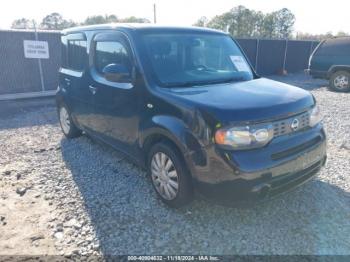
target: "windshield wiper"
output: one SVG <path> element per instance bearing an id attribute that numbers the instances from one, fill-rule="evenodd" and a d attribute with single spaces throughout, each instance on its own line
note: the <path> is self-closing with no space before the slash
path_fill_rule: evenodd
<path id="1" fill-rule="evenodd" d="M 216 84 L 225 83 L 238 82 L 243 81 L 246 79 L 243 77 L 231 77 L 233 78 L 221 79 L 209 81 L 207 82 L 210 84 Z"/>
<path id="2" fill-rule="evenodd" d="M 208 83 L 206 82 L 189 81 L 187 82 L 178 82 L 164 83 L 162 84 L 166 87 L 190 87 L 200 85 L 204 85 Z"/>
<path id="3" fill-rule="evenodd" d="M 226 83 L 243 81 L 246 80 L 242 77 L 231 77 L 233 78 L 221 79 L 214 80 L 200 81 L 196 81 L 178 82 L 164 83 L 162 84 L 166 87 L 190 87 L 202 85 L 218 84 L 222 83 Z"/>

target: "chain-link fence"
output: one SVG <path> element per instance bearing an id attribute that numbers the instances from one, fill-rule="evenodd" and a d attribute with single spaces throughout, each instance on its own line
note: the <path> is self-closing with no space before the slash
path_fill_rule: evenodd
<path id="1" fill-rule="evenodd" d="M 41 31 L 37 33 L 33 31 L 11 30 L 0 31 L 0 97 L 9 94 L 15 95 L 21 93 L 39 93 L 55 90 L 58 84 L 58 71 L 61 57 L 60 50 L 60 32 L 55 32 Z M 246 53 L 256 71 L 262 75 L 268 75 L 275 74 L 284 70 L 290 73 L 301 71 L 307 68 L 309 56 L 318 43 L 313 41 L 270 40 L 264 39 L 236 39 Z M 24 40 L 31 40 L 46 41 L 48 44 L 48 58 L 44 59 L 32 58 L 25 57 L 24 46 Z"/>
<path id="2" fill-rule="evenodd" d="M 320 42 L 314 41 L 286 40 L 256 39 L 236 39 L 245 52 L 256 71 L 261 75 L 271 75 L 279 73 L 285 70 L 289 73 L 293 73 L 302 71 L 307 68 L 310 55 Z"/>
<path id="3" fill-rule="evenodd" d="M 58 80 L 58 71 L 60 63 L 60 36 L 59 32 L 39 32 L 36 38 L 36 33 L 33 31 L 17 31 L 9 30 L 7 31 L 0 31 L 0 95 L 47 91 L 56 89 Z M 24 52 L 24 40 L 30 40 L 35 41 L 36 39 L 40 41 L 46 41 L 48 44 L 49 50 L 49 58 L 45 59 L 40 59 L 42 70 L 40 70 L 39 63 L 39 59 L 35 58 L 26 58 Z M 41 82 L 41 75 L 43 80 Z"/>

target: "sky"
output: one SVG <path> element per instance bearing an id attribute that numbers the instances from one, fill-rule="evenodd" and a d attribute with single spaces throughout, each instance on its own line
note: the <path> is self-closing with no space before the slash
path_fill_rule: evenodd
<path id="1" fill-rule="evenodd" d="M 78 22 L 83 20 L 88 16 L 103 14 L 115 14 L 121 18 L 131 16 L 143 17 L 153 21 L 153 4 L 156 3 L 157 9 L 157 23 L 168 25 L 192 25 L 196 20 L 202 16 L 211 18 L 218 14 L 225 12 L 238 5 L 243 5 L 251 9 L 264 12 L 271 12 L 285 7 L 290 9 L 296 15 L 296 22 L 294 28 L 296 32 L 307 32 L 315 34 L 325 33 L 331 31 L 335 33 L 342 31 L 350 33 L 349 10 L 350 6 L 346 0 L 334 0 L 330 1 L 310 0 L 234 0 L 230 1 L 224 0 L 138 0 L 100 0 L 96 1 L 80 0 L 19 0 L 13 1 L 3 0 L 0 11 L 0 29 L 6 29 L 10 28 L 12 21 L 22 17 L 34 19 L 40 22 L 45 15 L 55 12 L 62 14 L 65 19 L 71 19 Z"/>

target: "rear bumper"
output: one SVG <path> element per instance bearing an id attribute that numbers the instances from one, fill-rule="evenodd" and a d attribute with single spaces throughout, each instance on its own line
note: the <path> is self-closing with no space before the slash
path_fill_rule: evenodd
<path id="1" fill-rule="evenodd" d="M 284 138 L 280 138 L 263 149 L 244 151 L 226 151 L 216 148 L 208 152 L 206 165 L 198 166 L 194 166 L 192 171 L 195 186 L 199 193 L 208 198 L 228 204 L 242 202 L 252 202 L 269 198 L 292 189 L 306 182 L 316 175 L 326 161 L 326 138 L 321 126 L 300 134 Z M 284 151 L 280 150 L 284 147 Z"/>

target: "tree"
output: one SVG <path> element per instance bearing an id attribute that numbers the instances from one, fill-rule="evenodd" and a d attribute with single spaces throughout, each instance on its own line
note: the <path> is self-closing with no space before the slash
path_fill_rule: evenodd
<path id="1" fill-rule="evenodd" d="M 340 37 L 349 36 L 349 34 L 343 31 L 339 31 L 336 35 L 336 37 Z"/>
<path id="2" fill-rule="evenodd" d="M 260 30 L 260 37 L 265 38 L 276 38 L 275 20 L 275 16 L 271 13 L 269 13 L 264 16 Z"/>
<path id="3" fill-rule="evenodd" d="M 203 16 L 197 20 L 193 25 L 194 26 L 202 27 L 206 27 L 209 21 L 207 17 Z"/>
<path id="4" fill-rule="evenodd" d="M 261 32 L 264 31 L 265 22 L 264 22 L 266 18 L 265 14 L 264 14 L 260 11 L 257 12 L 255 11 L 254 10 L 253 17 L 252 21 L 254 25 L 254 29 L 253 32 L 252 37 L 261 37 Z"/>
<path id="5" fill-rule="evenodd" d="M 12 29 L 33 29 L 34 27 L 35 21 L 31 19 L 21 18 L 22 19 L 18 19 L 14 20 L 11 26 Z"/>
<path id="6" fill-rule="evenodd" d="M 71 20 L 66 20 L 58 13 L 52 13 L 43 18 L 43 19 L 40 25 L 40 29 L 53 30 L 61 30 L 70 27 L 76 26 L 77 24 Z"/>
<path id="7" fill-rule="evenodd" d="M 274 17 L 275 21 L 276 36 L 279 38 L 289 38 L 291 35 L 293 31 L 293 27 L 295 22 L 295 17 L 293 13 L 288 9 L 284 8 L 282 9 L 272 13 Z"/>
<path id="8" fill-rule="evenodd" d="M 81 24 L 86 25 L 102 24 L 109 23 L 115 23 L 119 21 L 116 15 L 104 15 L 106 16 L 98 15 L 94 15 L 96 16 L 91 16 L 87 17 L 83 23 Z"/>
<path id="9" fill-rule="evenodd" d="M 301 32 L 297 32 L 296 37 L 297 40 L 315 40 L 319 41 L 334 37 L 338 37 L 349 36 L 349 34 L 345 32 L 341 31 L 336 34 L 331 33 L 333 32 L 328 32 L 324 34 L 313 34 Z"/>
<path id="10" fill-rule="evenodd" d="M 231 34 L 237 37 L 254 37 L 259 35 L 261 25 L 263 22 L 264 16 L 262 12 L 257 12 L 253 10 L 248 9 L 243 6 L 238 6 L 225 13 L 221 15 L 215 16 L 212 20 L 207 23 L 207 26 L 217 29 L 227 31 Z"/>
<path id="11" fill-rule="evenodd" d="M 228 21 L 225 21 L 228 19 L 223 15 L 217 15 L 207 23 L 207 27 L 216 29 L 224 31 L 226 31 L 228 27 Z"/>
<path id="12" fill-rule="evenodd" d="M 105 15 L 105 19 L 106 23 L 114 23 L 118 22 L 118 18 L 117 16 L 112 14 L 113 15 Z"/>
<path id="13" fill-rule="evenodd" d="M 113 23 L 121 22 L 124 23 L 150 23 L 150 21 L 149 20 L 144 18 L 140 18 L 133 16 L 121 19 L 117 19 L 119 18 L 115 15 L 107 15 L 103 16 L 101 15 L 97 15 L 95 16 L 91 16 L 86 18 L 84 22 L 81 24 L 86 25 L 100 24 Z"/>
<path id="14" fill-rule="evenodd" d="M 254 31 L 257 25 L 256 20 L 256 15 L 255 11 L 250 10 L 241 5 L 239 6 L 234 8 L 226 15 L 231 22 L 229 26 L 229 32 L 237 37 L 251 37 L 254 35 Z"/>
<path id="15" fill-rule="evenodd" d="M 150 23 L 150 21 L 148 19 L 144 18 L 139 18 L 132 16 L 130 17 L 124 18 L 119 20 L 119 22 L 126 23 Z"/>
<path id="16" fill-rule="evenodd" d="M 290 37 L 293 30 L 293 26 L 295 21 L 295 17 L 290 10 L 285 8 L 275 12 L 265 14 L 259 11 L 252 10 L 240 5 L 220 15 L 216 16 L 209 21 L 204 17 L 202 17 L 194 24 L 200 26 L 205 26 L 216 29 L 227 31 L 232 35 L 236 37 L 253 37 L 276 38 L 283 38 Z"/>
<path id="17" fill-rule="evenodd" d="M 101 16 L 103 15 L 99 15 L 97 16 L 91 16 L 87 17 L 83 23 L 81 24 L 85 25 L 102 24 L 106 23 L 105 17 Z"/>

